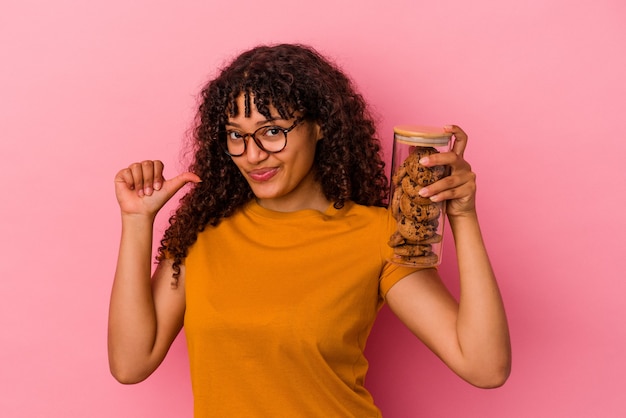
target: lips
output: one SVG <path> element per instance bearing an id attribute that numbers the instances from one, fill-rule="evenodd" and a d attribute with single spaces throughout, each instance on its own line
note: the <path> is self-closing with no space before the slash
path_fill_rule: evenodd
<path id="1" fill-rule="evenodd" d="M 264 182 L 269 180 L 274 177 L 274 175 L 278 172 L 278 168 L 261 168 L 263 169 L 258 169 L 248 172 L 248 176 L 254 181 L 259 182 Z"/>

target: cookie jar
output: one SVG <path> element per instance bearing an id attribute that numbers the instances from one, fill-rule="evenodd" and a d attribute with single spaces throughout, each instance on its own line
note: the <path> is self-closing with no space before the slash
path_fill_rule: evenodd
<path id="1" fill-rule="evenodd" d="M 404 265 L 424 267 L 431 267 L 439 265 L 441 261 L 443 232 L 445 220 L 445 202 L 433 202 L 429 199 L 421 197 L 418 192 L 422 188 L 433 183 L 449 174 L 447 166 L 426 167 L 418 163 L 420 159 L 431 154 L 450 151 L 451 134 L 439 128 L 411 125 L 394 126 L 394 137 L 391 174 L 392 178 L 390 189 L 390 209 L 397 222 L 397 229 L 390 237 L 389 244 L 393 249 L 392 262 Z"/>

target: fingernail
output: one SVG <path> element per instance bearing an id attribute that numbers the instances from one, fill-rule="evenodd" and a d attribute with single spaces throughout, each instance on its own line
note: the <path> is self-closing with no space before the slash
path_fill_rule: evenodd
<path id="1" fill-rule="evenodd" d="M 421 188 L 418 192 L 419 195 L 423 197 L 425 197 L 428 193 L 428 189 L 424 187 L 425 188 Z"/>
<path id="2" fill-rule="evenodd" d="M 156 184 L 155 182 L 153 186 L 155 191 L 156 189 L 157 191 L 161 189 L 162 186 L 161 183 L 156 182 Z"/>
<path id="3" fill-rule="evenodd" d="M 418 161 L 418 163 L 424 165 L 428 164 L 429 160 L 429 158 L 428 157 L 424 157 Z"/>
<path id="4" fill-rule="evenodd" d="M 152 189 L 151 187 L 147 187 L 144 189 L 144 193 L 149 196 L 152 194 Z"/>

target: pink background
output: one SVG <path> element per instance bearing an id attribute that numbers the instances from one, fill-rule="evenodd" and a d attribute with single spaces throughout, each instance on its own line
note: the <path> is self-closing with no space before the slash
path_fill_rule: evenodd
<path id="1" fill-rule="evenodd" d="M 136 1 L 4 0 L 0 12 L 0 166 L 1 190 L 0 417 L 189 417 L 192 405 L 184 338 L 179 337 L 161 368 L 144 384 L 122 387 L 109 375 L 106 357 L 107 307 L 119 236 L 119 218 L 111 181 L 116 171 L 137 159 L 163 158 L 171 175 L 180 170 L 180 144 L 192 120 L 198 88 L 223 62 L 244 49 L 263 42 L 308 42 L 338 62 L 354 79 L 378 115 L 380 131 L 389 155 L 392 126 L 399 123 L 461 124 L 471 136 L 467 156 L 479 177 L 479 209 L 485 236 L 508 308 L 514 353 L 513 373 L 505 387 L 488 391 L 475 389 L 456 378 L 384 309 L 370 340 L 371 373 L 368 382 L 386 418 L 430 417 L 626 417 L 625 385 L 626 355 L 625 303 L 625 191 L 626 4 L 621 0 L 537 0 L 506 2 L 497 0 L 281 1 Z M 449 239 L 446 262 L 441 270 L 456 293 L 454 262 Z M 157 225 L 162 231 L 166 216 Z"/>

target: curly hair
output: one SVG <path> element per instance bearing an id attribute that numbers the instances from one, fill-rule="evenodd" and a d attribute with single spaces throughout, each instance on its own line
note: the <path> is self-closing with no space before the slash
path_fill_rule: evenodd
<path id="1" fill-rule="evenodd" d="M 355 89 L 350 79 L 336 66 L 310 47 L 296 44 L 282 44 L 270 46 L 259 46 L 241 54 L 202 89 L 197 119 L 192 138 L 194 160 L 188 168 L 202 179 L 181 199 L 179 208 L 171 217 L 158 250 L 157 262 L 169 258 L 173 260 L 174 287 L 180 275 L 180 266 L 197 237 L 208 225 L 214 226 L 231 215 L 254 197 L 250 187 L 232 160 L 223 150 L 220 141 L 226 141 L 221 133 L 229 119 L 243 111 L 246 118 L 250 113 L 250 101 L 253 100 L 258 112 L 270 119 L 271 106 L 285 119 L 292 118 L 297 111 L 304 119 L 316 122 L 321 126 L 323 137 L 317 144 L 313 170 L 326 198 L 340 209 L 348 201 L 370 206 L 385 206 L 389 184 L 384 171 L 385 165 L 380 154 L 381 146 L 376 134 L 375 124 L 364 99 Z M 237 100 L 243 94 L 245 98 L 245 109 L 238 109 Z"/>

